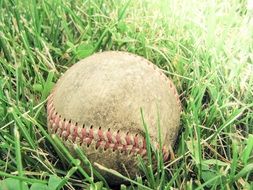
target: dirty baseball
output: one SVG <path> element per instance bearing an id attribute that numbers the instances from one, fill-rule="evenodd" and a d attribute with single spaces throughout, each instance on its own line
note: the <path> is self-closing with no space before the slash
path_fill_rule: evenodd
<path id="1" fill-rule="evenodd" d="M 162 151 L 164 159 L 170 159 L 169 151 L 174 145 L 179 128 L 180 109 L 180 101 L 176 88 L 172 82 L 156 65 L 141 57 L 130 53 L 124 52 L 109 51 L 107 52 L 97 53 L 78 62 L 68 69 L 64 75 L 59 79 L 49 97 L 47 105 L 48 129 L 51 134 L 56 134 L 71 153 L 76 154 L 73 150 L 73 145 L 77 144 L 93 165 L 95 162 L 107 168 L 112 169 L 124 175 L 128 175 L 133 179 L 139 172 L 137 155 L 146 158 L 146 137 L 141 111 L 143 111 L 143 117 L 147 127 L 150 136 L 151 142 L 155 147 L 159 147 L 158 132 L 158 115 L 161 134 L 162 147 L 160 147 Z M 105 171 L 95 168 L 99 171 L 109 184 L 121 184 L 123 180 Z"/>

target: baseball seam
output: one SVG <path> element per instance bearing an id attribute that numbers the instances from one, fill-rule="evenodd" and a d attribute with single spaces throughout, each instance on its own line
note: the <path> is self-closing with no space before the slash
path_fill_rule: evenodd
<path id="1" fill-rule="evenodd" d="M 143 157 L 147 154 L 146 145 L 146 139 L 138 134 L 131 134 L 128 132 L 124 134 L 119 131 L 120 130 L 113 132 L 109 129 L 105 130 L 101 128 L 95 129 L 92 125 L 87 128 L 84 124 L 80 125 L 76 122 L 63 118 L 58 112 L 57 113 L 53 104 L 53 93 L 48 98 L 47 106 L 48 120 L 49 124 L 48 129 L 49 127 L 50 132 L 54 133 L 64 140 L 68 140 L 74 143 L 81 144 L 85 143 L 88 148 L 95 140 L 96 145 L 95 146 L 96 149 L 101 148 L 104 150 L 111 149 L 114 151 L 117 150 L 121 152 L 126 152 L 129 154 L 138 154 Z M 164 160 L 167 160 L 169 156 L 169 152 L 164 146 L 162 149 Z M 155 147 L 159 149 L 159 144 L 155 142 Z"/>
<path id="2" fill-rule="evenodd" d="M 143 157 L 147 152 L 146 141 L 145 137 L 143 137 L 137 134 L 132 134 L 129 132 L 121 132 L 120 130 L 116 131 L 111 131 L 110 128 L 106 130 L 102 129 L 101 127 L 97 129 L 92 125 L 88 127 L 84 124 L 80 124 L 74 121 L 67 119 L 63 117 L 57 112 L 53 103 L 53 91 L 48 98 L 47 104 L 48 122 L 48 127 L 51 132 L 57 134 L 61 139 L 68 140 L 74 143 L 81 144 L 85 144 L 88 148 L 92 143 L 96 142 L 95 149 L 102 148 L 105 152 L 105 150 L 112 149 L 112 151 L 116 151 L 124 152 L 130 154 L 138 154 Z M 145 63 L 150 67 L 168 82 L 169 86 L 175 97 L 180 111 L 181 107 L 179 96 L 175 87 L 173 83 L 169 80 L 165 74 L 160 71 L 158 67 L 147 60 L 139 56 L 126 52 L 114 52 L 117 53 L 124 53 L 138 58 Z M 173 153 L 171 147 L 167 148 L 163 147 L 162 150 L 164 160 L 168 160 L 169 155 L 173 156 Z M 159 144 L 155 142 L 154 144 L 155 148 L 159 148 Z"/>

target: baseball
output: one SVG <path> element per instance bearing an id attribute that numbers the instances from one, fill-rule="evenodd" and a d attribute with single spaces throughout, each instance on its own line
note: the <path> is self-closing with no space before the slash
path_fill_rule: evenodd
<path id="1" fill-rule="evenodd" d="M 139 173 L 137 156 L 146 157 L 146 146 L 145 131 L 140 109 L 142 109 L 145 123 L 147 124 L 151 141 L 157 148 L 158 142 L 158 116 L 160 126 L 162 145 L 162 151 L 165 159 L 169 158 L 169 148 L 173 146 L 178 133 L 181 107 L 178 94 L 174 85 L 158 67 L 142 57 L 130 53 L 124 52 L 109 51 L 107 52 L 97 53 L 74 64 L 59 80 L 56 84 L 47 102 L 48 125 L 49 133 L 58 135 L 58 136 L 70 151 L 74 155 L 73 145 L 77 143 L 92 164 L 95 162 L 107 168 L 115 170 L 126 176 L 133 178 Z M 107 172 L 96 168 L 109 184 L 113 185 L 122 183 L 122 180 Z"/>

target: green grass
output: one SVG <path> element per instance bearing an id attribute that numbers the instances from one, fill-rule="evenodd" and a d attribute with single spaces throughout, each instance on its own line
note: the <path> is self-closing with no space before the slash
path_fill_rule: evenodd
<path id="1" fill-rule="evenodd" d="M 106 50 L 123 50 L 141 55 L 158 65 L 175 84 L 179 92 L 183 108 L 179 138 L 175 149 L 175 159 L 164 165 L 160 164 L 160 170 L 156 173 L 148 166 L 142 165 L 147 175 L 147 180 L 138 177 L 129 187 L 122 185 L 121 189 L 171 189 L 171 187 L 186 189 L 248 189 L 253 188 L 253 77 L 253 6 L 250 0 L 214 1 L 180 0 L 176 1 L 168 0 L 153 1 L 149 0 L 132 1 L 108 0 L 76 0 L 72 1 L 60 0 L 49 0 L 45 1 L 35 0 L 0 0 L 0 178 L 7 184 L 11 184 L 14 189 L 59 189 L 63 187 L 67 189 L 99 189 L 106 188 L 106 183 L 96 182 L 81 169 L 79 159 L 88 163 L 84 155 L 79 154 L 80 158 L 74 158 L 66 153 L 55 137 L 51 137 L 47 132 L 45 103 L 50 91 L 57 80 L 66 69 L 79 60 L 95 52 Z M 69 164 L 65 162 L 66 158 L 70 160 Z M 5 188 L 2 183 L 0 189 Z"/>

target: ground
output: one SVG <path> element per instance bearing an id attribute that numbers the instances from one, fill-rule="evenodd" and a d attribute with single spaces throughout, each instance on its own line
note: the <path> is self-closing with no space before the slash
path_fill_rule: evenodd
<path id="1" fill-rule="evenodd" d="M 146 177 L 132 180 L 130 186 L 121 185 L 120 189 L 253 189 L 253 157 L 252 153 L 253 145 L 253 64 L 253 2 L 249 0 L 235 0 L 227 1 L 209 0 L 205 1 L 195 0 L 163 0 L 157 1 L 145 0 L 135 1 L 105 0 L 76 0 L 72 1 L 60 0 L 25 0 L 21 1 L 11 0 L 0 0 L 0 175 L 1 181 L 0 189 L 52 189 L 104 189 L 108 188 L 105 182 L 95 182 L 81 170 L 79 161 L 68 153 L 57 139 L 47 134 L 46 113 L 46 99 L 58 78 L 72 65 L 79 60 L 97 52 L 108 50 L 119 50 L 128 51 L 143 56 L 160 67 L 175 84 L 179 93 L 182 104 L 181 128 L 176 146 L 174 147 L 175 159 L 161 166 L 159 172 L 154 172 L 150 167 L 144 168 Z"/>

